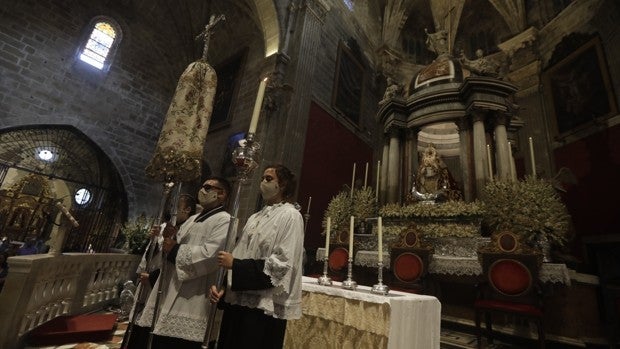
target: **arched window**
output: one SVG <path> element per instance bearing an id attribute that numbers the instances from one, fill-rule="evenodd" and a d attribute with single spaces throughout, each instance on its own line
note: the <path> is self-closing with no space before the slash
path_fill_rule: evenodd
<path id="1" fill-rule="evenodd" d="M 115 50 L 119 43 L 121 38 L 121 34 L 119 26 L 111 20 L 106 18 L 97 18 L 91 22 L 91 29 L 88 37 L 85 43 L 80 50 L 78 58 L 91 66 L 103 71 L 109 68 Z"/>

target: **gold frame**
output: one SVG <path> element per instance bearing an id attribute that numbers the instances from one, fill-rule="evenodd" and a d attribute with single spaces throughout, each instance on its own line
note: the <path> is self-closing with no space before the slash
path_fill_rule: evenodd
<path id="1" fill-rule="evenodd" d="M 549 108 L 549 114 L 552 115 L 550 125 L 554 134 L 558 138 L 563 138 L 590 127 L 617 114 L 618 109 L 605 58 L 600 38 L 595 37 L 543 73 L 543 81 L 545 88 L 545 100 Z M 588 106 L 595 106 L 601 110 L 592 109 Z"/>

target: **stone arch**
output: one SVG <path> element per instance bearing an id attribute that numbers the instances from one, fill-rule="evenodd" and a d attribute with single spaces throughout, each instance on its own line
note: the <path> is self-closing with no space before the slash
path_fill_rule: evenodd
<path id="1" fill-rule="evenodd" d="M 50 200 L 62 202 L 65 206 L 70 207 L 73 215 L 79 223 L 67 228 L 67 247 L 69 251 L 83 251 L 87 243 L 91 243 L 94 249 L 101 252 L 107 252 L 118 233 L 117 227 L 127 216 L 128 209 L 126 192 L 120 174 L 110 158 L 94 140 L 74 126 L 67 124 L 36 124 L 32 123 L 0 129 L 0 143 L 4 145 L 0 151 L 0 163 L 10 170 L 16 171 L 15 179 L 31 174 L 44 178 L 51 183 L 62 182 L 67 190 L 52 195 Z M 89 197 L 81 202 L 75 194 L 87 192 Z M 54 205 L 47 211 L 51 218 Z"/>
<path id="2" fill-rule="evenodd" d="M 265 58 L 275 53 L 279 50 L 280 40 L 280 33 L 278 19 L 278 15 L 273 0 L 253 0 L 256 6 L 257 14 L 264 40 L 265 54 Z"/>
<path id="3" fill-rule="evenodd" d="M 45 125 L 56 127 L 70 127 L 86 137 L 98 148 L 105 154 L 117 171 L 125 194 L 128 207 L 136 206 L 135 186 L 129 170 L 121 159 L 117 152 L 106 143 L 101 141 L 101 129 L 85 123 L 83 119 L 75 116 L 63 116 L 58 115 L 46 121 Z M 6 130 L 12 128 L 29 128 L 41 126 L 41 120 L 36 117 L 30 117 L 26 116 L 15 120 L 14 124 L 8 123 L 0 124 L 0 134 Z"/>

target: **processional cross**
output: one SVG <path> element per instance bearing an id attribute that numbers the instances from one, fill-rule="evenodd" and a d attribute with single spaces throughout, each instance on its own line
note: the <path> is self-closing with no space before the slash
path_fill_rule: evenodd
<path id="1" fill-rule="evenodd" d="M 204 45 L 202 59 L 206 61 L 207 59 L 207 55 L 209 46 L 210 38 L 213 33 L 213 28 L 221 21 L 227 20 L 224 15 L 220 15 L 216 17 L 215 15 L 211 15 L 209 23 L 205 27 L 205 29 L 196 37 L 196 41 L 197 40 L 202 38 L 204 41 Z"/>

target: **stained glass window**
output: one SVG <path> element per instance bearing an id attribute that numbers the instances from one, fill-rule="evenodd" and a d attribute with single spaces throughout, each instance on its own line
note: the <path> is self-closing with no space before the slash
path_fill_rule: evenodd
<path id="1" fill-rule="evenodd" d="M 347 8 L 351 11 L 353 11 L 354 4 L 354 0 L 343 0 L 344 3 Z"/>
<path id="2" fill-rule="evenodd" d="M 91 193 L 88 189 L 84 188 L 79 188 L 76 192 L 74 196 L 75 202 L 79 205 L 86 205 L 90 202 L 92 198 L 92 194 Z"/>
<path id="3" fill-rule="evenodd" d="M 97 22 L 94 27 L 87 42 L 80 55 L 81 60 L 101 70 L 104 66 L 105 61 L 108 55 L 116 37 L 116 31 L 109 23 L 103 22 Z"/>

